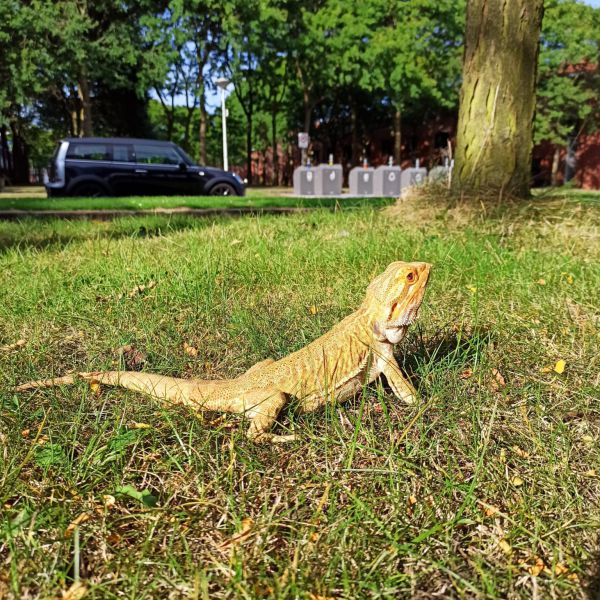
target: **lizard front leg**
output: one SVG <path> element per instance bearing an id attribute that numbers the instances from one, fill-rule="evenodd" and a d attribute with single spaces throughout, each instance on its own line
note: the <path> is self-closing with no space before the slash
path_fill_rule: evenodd
<path id="1" fill-rule="evenodd" d="M 395 359 L 391 356 L 385 359 L 385 361 L 382 366 L 381 372 L 385 377 L 389 385 L 396 397 L 408 404 L 414 403 L 418 394 L 412 385 L 402 373 Z"/>
<path id="2" fill-rule="evenodd" d="M 279 413 L 288 401 L 288 395 L 275 388 L 267 388 L 247 391 L 243 396 L 244 414 L 251 420 L 247 434 L 248 438 L 256 442 L 273 442 L 275 443 L 291 441 L 295 439 L 295 435 L 276 435 L 269 432 L 276 420 Z"/>

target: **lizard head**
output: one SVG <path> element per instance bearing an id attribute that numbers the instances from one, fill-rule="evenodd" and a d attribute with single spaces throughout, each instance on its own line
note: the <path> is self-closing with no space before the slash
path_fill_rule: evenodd
<path id="1" fill-rule="evenodd" d="M 399 342 L 404 336 L 408 327 L 417 317 L 419 308 L 423 299 L 431 268 L 430 264 L 422 262 L 394 262 L 389 265 L 386 270 L 372 281 L 367 289 L 365 303 L 373 322 L 373 328 L 376 338 L 393 344 Z"/>

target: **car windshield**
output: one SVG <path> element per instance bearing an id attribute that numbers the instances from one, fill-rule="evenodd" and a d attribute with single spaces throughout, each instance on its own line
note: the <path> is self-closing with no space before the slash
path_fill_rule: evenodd
<path id="1" fill-rule="evenodd" d="M 185 162 L 189 165 L 196 165 L 197 163 L 182 149 L 178 146 L 176 146 L 176 149 L 179 154 L 183 157 Z"/>

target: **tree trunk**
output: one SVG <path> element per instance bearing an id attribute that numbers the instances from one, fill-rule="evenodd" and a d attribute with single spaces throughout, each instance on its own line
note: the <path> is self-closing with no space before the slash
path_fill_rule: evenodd
<path id="1" fill-rule="evenodd" d="M 18 124 L 14 122 L 10 124 L 12 136 L 12 170 L 11 179 L 13 184 L 18 185 L 25 185 L 29 183 L 29 154 L 27 145 L 20 132 Z"/>
<path id="2" fill-rule="evenodd" d="M 529 195 L 531 166 L 532 131 L 535 103 L 535 87 L 540 33 L 544 0 L 468 0 L 465 45 L 456 152 L 456 165 L 453 181 L 454 187 L 462 191 L 506 193 L 524 197 Z"/>
<path id="3" fill-rule="evenodd" d="M 247 173 L 248 185 L 251 186 L 253 181 L 252 176 L 252 113 L 248 113 L 247 116 L 246 141 L 246 163 Z"/>
<path id="4" fill-rule="evenodd" d="M 358 165 L 360 161 L 360 146 L 358 132 L 358 118 L 356 106 L 353 102 L 351 106 L 351 165 L 354 166 Z"/>
<path id="5" fill-rule="evenodd" d="M 200 95 L 199 102 L 199 108 L 200 112 L 199 117 L 199 162 L 202 166 L 207 164 L 207 115 L 205 103 L 205 93 L 203 89 Z"/>
<path id="6" fill-rule="evenodd" d="M 277 125 L 276 121 L 277 113 L 274 107 L 271 114 L 272 124 L 272 154 L 273 172 L 272 185 L 279 186 L 279 161 L 277 141 Z"/>
<path id="7" fill-rule="evenodd" d="M 402 145 L 401 134 L 401 110 L 397 106 L 394 116 L 394 161 L 396 165 L 400 166 L 401 164 Z"/>
<path id="8" fill-rule="evenodd" d="M 558 184 L 558 175 L 560 159 L 560 149 L 557 145 L 554 151 L 551 170 L 551 186 L 556 187 Z"/>
<path id="9" fill-rule="evenodd" d="M 12 158 L 8 142 L 7 128 L 5 124 L 0 127 L 0 148 L 1 156 L 0 167 L 0 171 L 3 171 L 7 175 L 12 172 L 13 168 L 12 162 Z"/>
<path id="10" fill-rule="evenodd" d="M 82 123 L 82 130 L 83 136 L 89 137 L 93 135 L 93 127 L 92 104 L 87 74 L 87 70 L 83 66 L 81 76 L 78 82 L 78 92 L 81 103 Z"/>

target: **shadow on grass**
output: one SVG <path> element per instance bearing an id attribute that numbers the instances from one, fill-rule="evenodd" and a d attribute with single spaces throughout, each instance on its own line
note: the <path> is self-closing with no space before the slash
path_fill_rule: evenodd
<path id="1" fill-rule="evenodd" d="M 204 229 L 229 217 L 206 218 L 202 219 L 180 216 L 174 217 L 159 216 L 155 217 L 141 217 L 123 218 L 112 221 L 83 221 L 73 222 L 57 220 L 42 222 L 32 219 L 27 219 L 7 227 L 0 226 L 0 255 L 13 249 L 24 250 L 60 250 L 71 244 L 92 240 L 116 240 L 124 238 L 152 238 L 187 230 Z"/>
<path id="2" fill-rule="evenodd" d="M 425 336 L 421 327 L 417 326 L 407 343 L 400 361 L 403 370 L 411 379 L 413 383 L 417 388 L 422 373 L 442 365 L 445 369 L 454 370 L 458 368 L 462 370 L 479 362 L 492 341 L 492 333 L 486 328 L 479 327 L 464 329 L 457 326 L 440 328 L 432 334 Z"/>

